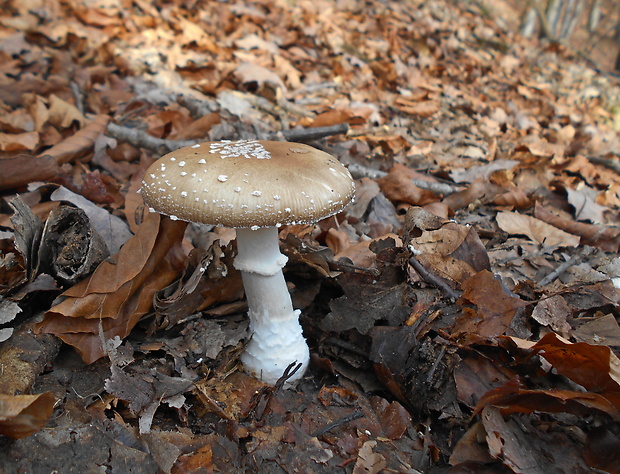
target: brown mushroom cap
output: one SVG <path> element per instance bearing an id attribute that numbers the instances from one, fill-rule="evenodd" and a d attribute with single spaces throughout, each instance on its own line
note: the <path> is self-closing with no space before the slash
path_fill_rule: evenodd
<path id="1" fill-rule="evenodd" d="M 352 200 L 354 193 L 353 179 L 347 169 L 330 155 L 307 145 L 297 143 L 251 140 L 209 142 L 182 148 L 166 155 L 150 166 L 145 175 L 141 191 L 147 205 L 154 210 L 178 219 L 194 222 L 231 227 L 266 227 L 284 224 L 316 222 L 339 212 Z"/>

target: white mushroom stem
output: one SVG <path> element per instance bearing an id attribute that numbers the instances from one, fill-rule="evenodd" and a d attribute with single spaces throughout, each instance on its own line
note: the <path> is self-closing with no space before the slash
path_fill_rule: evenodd
<path id="1" fill-rule="evenodd" d="M 301 378 L 309 362 L 309 350 L 298 321 L 300 310 L 293 310 L 291 298 L 282 271 L 288 258 L 279 252 L 278 230 L 275 226 L 256 230 L 237 228 L 237 245 L 238 253 L 233 265 L 241 272 L 249 309 L 251 338 L 241 358 L 244 368 L 265 382 L 273 385 L 280 378 L 287 367 L 293 362 L 301 363 L 302 367 L 287 382 L 292 383 Z"/>

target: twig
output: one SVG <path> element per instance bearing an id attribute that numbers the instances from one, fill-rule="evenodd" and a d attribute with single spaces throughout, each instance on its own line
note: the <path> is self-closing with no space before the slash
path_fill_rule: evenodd
<path id="1" fill-rule="evenodd" d="M 197 142 L 193 140 L 170 140 L 157 138 L 152 136 L 141 130 L 126 127 L 113 123 L 109 123 L 107 127 L 107 134 L 112 137 L 129 143 L 139 148 L 143 148 L 163 154 L 167 152 L 172 151 L 181 147 L 193 145 Z"/>
<path id="2" fill-rule="evenodd" d="M 336 89 L 339 85 L 335 82 L 322 82 L 320 83 L 308 85 L 296 90 L 293 92 L 295 95 L 299 95 L 307 93 L 313 93 L 325 89 Z"/>
<path id="3" fill-rule="evenodd" d="M 343 417 L 320 429 L 314 432 L 309 436 L 313 437 L 318 437 L 337 427 L 355 420 L 364 417 L 364 413 L 360 410 L 356 410 L 351 414 L 347 416 Z"/>
<path id="4" fill-rule="evenodd" d="M 453 299 L 457 299 L 461 296 L 447 284 L 439 277 L 435 275 L 429 271 L 419 262 L 411 255 L 409 262 L 422 278 L 429 283 L 435 286 L 446 294 Z"/>
<path id="5" fill-rule="evenodd" d="M 435 181 L 428 181 L 420 179 L 411 179 L 411 182 L 419 188 L 428 190 L 436 194 L 446 196 L 459 191 L 461 189 L 448 184 Z M 388 174 L 387 172 L 366 167 L 357 163 L 353 163 L 347 166 L 354 179 L 359 179 L 365 177 L 376 179 L 384 177 Z"/>
<path id="6" fill-rule="evenodd" d="M 298 105 L 283 98 L 278 101 L 278 106 L 284 110 L 294 115 L 303 117 L 312 118 L 316 117 L 315 113 L 304 108 Z"/>
<path id="7" fill-rule="evenodd" d="M 440 352 L 436 357 L 435 355 L 435 361 L 433 365 L 427 374 L 426 383 L 427 381 L 427 386 L 430 386 L 433 380 L 433 378 L 438 367 L 441 362 L 446 351 L 446 346 L 442 345 Z"/>
<path id="8" fill-rule="evenodd" d="M 356 179 L 360 179 L 366 177 L 373 179 L 381 178 L 386 176 L 387 172 L 380 170 L 373 169 L 356 163 L 351 163 L 353 164 L 348 165 L 348 169 L 352 176 Z"/>
<path id="9" fill-rule="evenodd" d="M 205 116 L 209 114 L 217 111 L 219 107 L 215 101 L 211 101 L 201 100 L 195 97 L 190 96 L 186 95 L 181 95 L 177 97 L 177 103 L 182 106 L 188 109 L 192 118 L 199 118 Z"/>
<path id="10" fill-rule="evenodd" d="M 200 141 L 194 140 L 176 140 L 162 139 L 154 137 L 141 130 L 129 128 L 113 123 L 109 123 L 107 127 L 107 134 L 112 137 L 130 143 L 136 147 L 143 148 L 162 154 L 172 151 L 182 147 L 194 145 Z M 276 140 L 280 133 L 287 141 L 307 142 L 338 134 L 345 134 L 348 130 L 348 124 L 344 123 L 333 126 L 285 130 L 269 134 L 268 138 Z"/>
<path id="11" fill-rule="evenodd" d="M 280 378 L 279 378 L 274 386 L 266 386 L 258 390 L 252 397 L 246 412 L 243 418 L 249 418 L 251 415 L 256 421 L 261 420 L 270 409 L 271 402 L 273 398 L 285 385 L 288 379 L 290 379 L 297 371 L 301 369 L 302 365 L 296 361 L 289 364 Z M 262 401 L 265 401 L 261 410 L 260 407 Z"/>
<path id="12" fill-rule="evenodd" d="M 578 253 L 574 255 L 567 261 L 558 266 L 558 267 L 538 282 L 538 286 L 545 286 L 551 283 L 572 266 L 586 258 L 592 254 L 594 249 L 591 247 L 585 247 L 583 251 Z"/>
<path id="13" fill-rule="evenodd" d="M 376 276 L 380 276 L 380 271 L 376 268 L 371 268 L 352 264 L 341 259 L 339 260 L 332 260 L 328 261 L 329 266 L 331 270 L 340 271 L 346 273 L 352 273 L 356 272 L 363 273 L 369 275 Z"/>
<path id="14" fill-rule="evenodd" d="M 312 141 L 330 136 L 342 134 L 346 134 L 349 129 L 349 125 L 346 123 L 342 123 L 334 125 L 321 127 L 292 129 L 288 130 L 284 130 L 280 133 L 289 141 L 305 142 Z"/>
<path id="15" fill-rule="evenodd" d="M 71 81 L 70 83 L 70 87 L 75 99 L 75 106 L 82 115 L 84 115 L 84 106 L 83 95 L 81 90 L 79 86 L 76 81 Z"/>

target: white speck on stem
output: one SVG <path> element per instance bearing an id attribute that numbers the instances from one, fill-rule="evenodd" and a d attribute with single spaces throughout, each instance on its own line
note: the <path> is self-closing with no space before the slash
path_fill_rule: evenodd
<path id="1" fill-rule="evenodd" d="M 228 178 L 228 176 L 226 175 L 219 175 L 217 179 L 218 179 L 218 181 L 222 182 L 226 182 Z"/>
<path id="2" fill-rule="evenodd" d="M 262 195 L 262 192 L 257 190 L 256 190 L 251 193 L 251 195 L 252 195 L 257 197 Z"/>

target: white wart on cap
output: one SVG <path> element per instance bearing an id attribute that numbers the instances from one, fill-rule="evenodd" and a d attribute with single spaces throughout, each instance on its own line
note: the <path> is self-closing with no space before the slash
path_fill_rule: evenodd
<path id="1" fill-rule="evenodd" d="M 143 183 L 142 194 L 147 205 L 159 212 L 181 220 L 231 227 L 245 227 L 256 228 L 298 223 L 313 223 L 340 212 L 352 200 L 354 192 L 353 180 L 348 170 L 330 155 L 307 145 L 295 143 L 252 140 L 209 142 L 181 148 L 162 157 L 147 170 Z"/>

